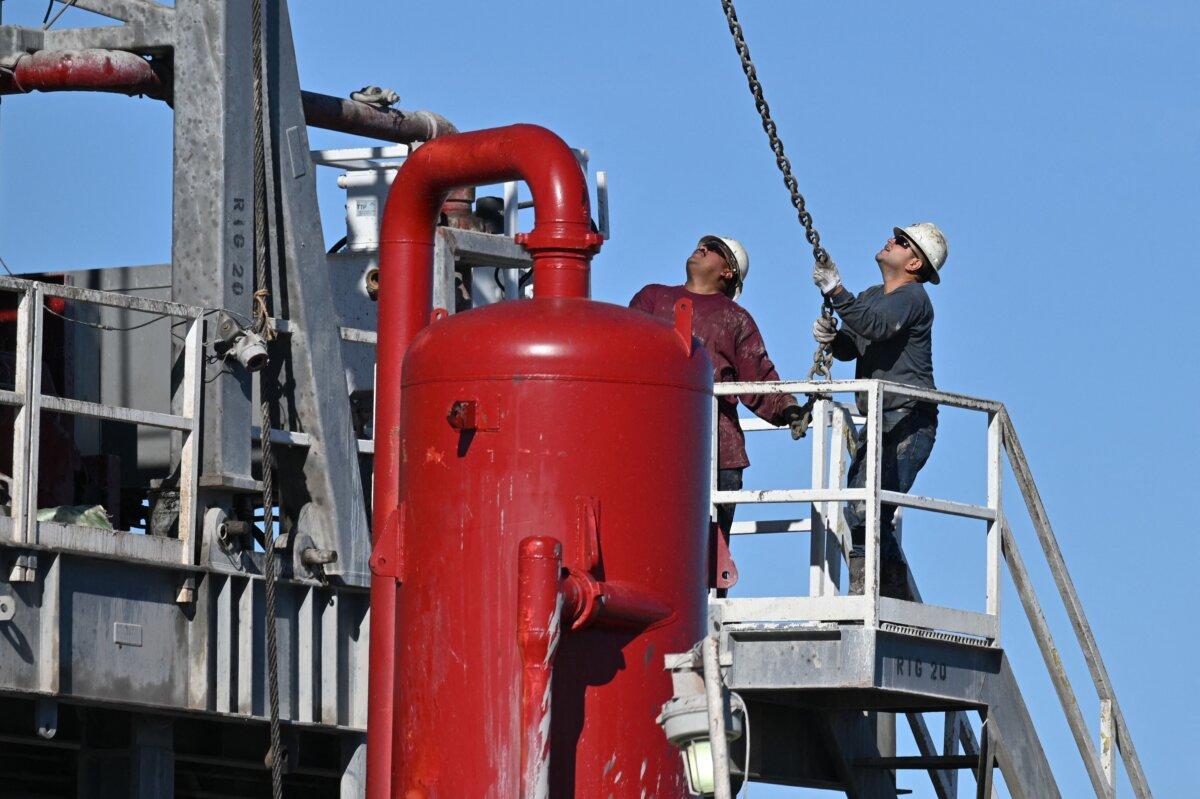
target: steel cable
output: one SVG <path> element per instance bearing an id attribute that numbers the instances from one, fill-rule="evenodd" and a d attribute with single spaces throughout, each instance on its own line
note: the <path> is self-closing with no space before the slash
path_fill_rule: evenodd
<path id="1" fill-rule="evenodd" d="M 754 65 L 732 0 L 721 0 L 722 7 L 751 93 L 772 151 L 800 223 L 804 227 L 806 241 L 811 245 L 814 259 L 821 264 L 829 263 L 829 255 L 822 245 L 812 217 L 806 207 L 806 200 L 800 192 L 776 124 L 773 119 Z M 820 379 L 831 380 L 832 345 L 819 344 L 813 358 L 813 364 L 808 373 L 808 380 Z M 826 298 L 822 306 L 821 315 L 828 318 L 833 316 L 830 301 Z"/>
<path id="2" fill-rule="evenodd" d="M 281 743 L 279 707 L 278 653 L 276 624 L 277 614 L 277 587 L 276 536 L 274 530 L 274 464 L 270 438 L 273 385 L 268 372 L 260 373 L 260 439 L 263 521 L 265 598 L 269 720 L 269 749 L 265 760 L 270 770 L 273 799 L 282 799 L 284 752 Z M 268 341 L 276 337 L 267 302 L 269 296 L 268 281 L 265 140 L 265 123 L 262 0 L 252 0 L 252 52 L 254 119 L 253 155 L 254 227 L 256 271 L 256 289 L 253 296 L 254 331 Z"/>

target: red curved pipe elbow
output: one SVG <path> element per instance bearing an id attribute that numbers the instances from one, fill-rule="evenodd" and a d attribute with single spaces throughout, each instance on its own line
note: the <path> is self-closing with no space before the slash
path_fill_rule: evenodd
<path id="1" fill-rule="evenodd" d="M 534 290 L 536 297 L 587 298 L 590 260 L 603 240 L 592 229 L 586 181 L 571 149 L 553 132 L 531 124 L 505 127 L 440 137 L 417 148 L 404 162 L 393 184 L 383 213 L 380 250 L 373 498 L 373 534 L 377 537 L 400 500 L 399 459 L 402 361 L 411 341 L 430 320 L 435 225 L 446 195 L 455 188 L 523 179 L 530 187 L 535 207 L 535 226 L 531 232 L 517 239 L 533 254 Z M 388 576 L 375 576 L 371 588 L 370 695 L 367 752 L 367 796 L 371 799 L 390 799 L 395 633 L 396 582 Z"/>

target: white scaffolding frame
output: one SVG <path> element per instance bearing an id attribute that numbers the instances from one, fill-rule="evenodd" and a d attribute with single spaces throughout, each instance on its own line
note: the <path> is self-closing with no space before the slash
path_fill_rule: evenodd
<path id="1" fill-rule="evenodd" d="M 1000 646 L 1001 568 L 1006 563 L 1098 799 L 1115 799 L 1116 755 L 1121 754 L 1136 798 L 1148 799 L 1152 796 L 1113 688 L 1008 412 L 1001 402 L 875 380 L 844 380 L 818 383 L 802 381 L 720 383 L 714 387 L 712 409 L 713 454 L 711 496 L 713 518 L 718 504 L 810 503 L 810 518 L 735 523 L 731 535 L 810 532 L 809 596 L 710 599 L 723 622 L 795 622 L 863 624 L 870 627 L 897 626 L 972 639 L 984 646 Z M 884 502 L 903 508 L 912 508 L 985 522 L 986 570 L 985 612 L 981 613 L 884 597 L 879 594 L 880 508 Z M 880 487 L 883 399 L 891 394 L 986 415 L 986 504 L 979 505 L 885 490 Z M 812 483 L 811 488 L 719 491 L 717 481 L 718 401 L 724 395 L 805 394 L 816 398 L 812 426 Z M 1005 515 L 1002 494 L 1005 459 L 1011 468 L 1087 664 L 1099 699 L 1099 748 L 1094 742 Z M 848 550 L 847 530 L 839 508 L 847 501 L 866 502 L 866 553 L 864 595 L 838 595 L 839 566 Z M 866 486 L 859 489 L 846 488 L 846 450 L 841 444 L 852 425 L 866 423 Z M 849 406 L 832 400 L 838 394 L 867 395 L 866 417 L 854 417 Z M 744 420 L 743 430 L 781 429 L 756 420 Z"/>

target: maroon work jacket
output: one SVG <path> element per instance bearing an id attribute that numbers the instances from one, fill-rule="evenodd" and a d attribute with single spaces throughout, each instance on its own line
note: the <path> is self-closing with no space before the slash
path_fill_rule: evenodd
<path id="1" fill-rule="evenodd" d="M 696 294 L 683 287 L 652 284 L 641 289 L 630 302 L 630 307 L 670 322 L 674 321 L 674 305 L 678 299 L 687 298 L 693 302 L 693 329 L 695 337 L 703 343 L 710 356 L 714 371 L 714 383 L 737 381 L 759 382 L 780 380 L 776 368 L 768 356 L 762 336 L 750 313 L 723 294 Z M 779 424 L 778 414 L 788 406 L 798 404 L 793 396 L 784 394 L 720 397 L 718 427 L 719 468 L 743 468 L 749 465 L 743 433 L 737 421 L 737 405 L 739 400 L 754 413 L 768 422 Z"/>

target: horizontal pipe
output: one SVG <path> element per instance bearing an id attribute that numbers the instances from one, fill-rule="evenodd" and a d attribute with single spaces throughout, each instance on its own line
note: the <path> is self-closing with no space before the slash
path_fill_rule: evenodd
<path id="1" fill-rule="evenodd" d="M 448 120 L 433 112 L 423 110 L 413 111 L 379 107 L 350 99 L 306 91 L 301 93 L 306 122 L 311 126 L 356 135 L 404 144 L 427 141 L 442 136 L 457 133 L 457 128 Z"/>
<path id="2" fill-rule="evenodd" d="M 639 587 L 616 582 L 599 581 L 590 574 L 571 569 L 563 582 L 564 617 L 570 620 L 571 629 L 579 629 L 591 626 L 614 628 L 642 629 L 669 618 L 673 612 L 670 606 Z"/>
<path id="3" fill-rule="evenodd" d="M 157 99 L 168 99 L 170 92 L 170 81 L 162 62 L 152 62 L 141 56 L 127 51 L 99 49 L 44 51 L 19 55 L 14 65 L 0 69 L 0 94 L 17 94 L 33 92 L 80 91 L 110 92 L 131 95 L 144 95 Z"/>
<path id="4" fill-rule="evenodd" d="M 43 51 L 19 55 L 15 64 L 10 67 L 0 67 L 0 94 L 20 94 L 34 92 L 91 91 L 138 95 L 170 101 L 173 88 L 168 62 L 150 60 L 129 51 L 106 49 Z M 372 105 L 350 99 L 302 90 L 301 96 L 306 123 L 314 127 L 404 144 L 428 141 L 441 136 L 457 133 L 457 128 L 443 116 L 427 110 L 408 111 Z"/>

